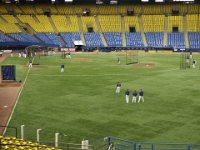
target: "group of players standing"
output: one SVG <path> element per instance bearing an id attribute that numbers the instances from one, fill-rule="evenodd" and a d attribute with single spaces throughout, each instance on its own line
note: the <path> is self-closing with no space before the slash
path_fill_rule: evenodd
<path id="1" fill-rule="evenodd" d="M 137 97 L 139 94 L 138 103 L 141 101 L 144 102 L 144 96 L 143 98 L 144 94 L 144 93 L 142 89 L 141 88 L 139 92 L 138 93 L 135 89 L 132 93 L 132 103 L 136 103 L 137 101 Z M 126 103 L 129 103 L 129 98 L 130 92 L 128 88 L 125 92 L 125 97 Z M 121 87 L 121 83 L 119 82 L 117 82 L 116 89 L 116 93 L 120 93 Z"/>

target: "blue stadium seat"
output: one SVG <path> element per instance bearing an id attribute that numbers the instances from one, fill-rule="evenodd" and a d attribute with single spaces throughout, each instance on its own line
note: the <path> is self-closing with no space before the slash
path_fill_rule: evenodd
<path id="1" fill-rule="evenodd" d="M 189 32 L 188 35 L 189 44 L 190 48 L 200 48 L 200 33 L 198 32 Z"/>
<path id="2" fill-rule="evenodd" d="M 137 32 L 134 33 L 130 32 L 132 33 L 127 32 L 126 35 L 126 44 L 127 46 L 140 47 L 144 47 L 143 41 L 142 40 L 141 33 Z"/>
<path id="3" fill-rule="evenodd" d="M 185 44 L 184 33 L 182 32 L 176 32 L 174 33 L 168 33 L 168 45 L 167 46 L 175 48 L 185 48 Z"/>
<path id="4" fill-rule="evenodd" d="M 52 33 L 38 33 L 34 35 L 42 41 L 48 44 L 52 44 L 59 45 L 61 47 L 63 47 L 63 45 L 56 34 Z"/>
<path id="5" fill-rule="evenodd" d="M 113 47 L 122 47 L 123 46 L 122 43 L 122 37 L 120 32 L 104 32 L 104 36 L 108 45 L 108 46 Z"/>
<path id="6" fill-rule="evenodd" d="M 163 47 L 163 43 L 164 39 L 163 41 L 164 37 L 164 33 L 162 32 L 146 32 L 145 34 L 147 42 L 148 47 Z"/>
<path id="7" fill-rule="evenodd" d="M 80 33 L 73 32 L 69 32 L 67 33 L 60 33 L 61 37 L 62 37 L 66 44 L 66 47 L 74 47 L 74 41 L 76 41 L 77 39 L 77 41 L 81 40 L 81 38 Z"/>
<path id="8" fill-rule="evenodd" d="M 1 33 L 0 34 L 0 42 L 14 42 L 16 41 L 12 39 L 6 35 L 5 35 Z"/>
<path id="9" fill-rule="evenodd" d="M 19 33 L 12 33 L 14 34 L 9 34 L 9 36 L 10 36 L 18 41 L 23 42 L 39 42 L 36 38 L 29 34 Z"/>
<path id="10" fill-rule="evenodd" d="M 96 33 L 95 32 L 91 33 L 84 33 L 85 40 L 86 42 L 86 46 L 91 47 L 103 47 L 104 46 L 101 38 L 99 34 L 100 33 Z"/>

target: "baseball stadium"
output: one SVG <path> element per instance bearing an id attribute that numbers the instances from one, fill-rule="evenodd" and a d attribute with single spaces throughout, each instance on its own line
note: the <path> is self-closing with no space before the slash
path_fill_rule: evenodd
<path id="1" fill-rule="evenodd" d="M 200 0 L 0 0 L 0 132 L 0 150 L 200 150 L 200 13 Z"/>

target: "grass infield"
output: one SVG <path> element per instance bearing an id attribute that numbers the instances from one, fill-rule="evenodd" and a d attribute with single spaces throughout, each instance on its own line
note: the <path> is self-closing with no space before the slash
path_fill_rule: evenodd
<path id="1" fill-rule="evenodd" d="M 179 70 L 180 54 L 160 54 L 138 53 L 139 64 L 125 65 L 126 61 L 125 52 L 124 55 L 116 53 L 77 53 L 72 55 L 72 59 L 61 59 L 60 55 L 41 57 L 39 61 L 41 66 L 33 67 L 30 71 L 25 85 L 9 125 L 19 127 L 23 124 L 25 125 L 25 139 L 36 140 L 36 128 L 42 128 L 41 141 L 54 142 L 54 132 L 61 133 L 63 143 L 64 142 L 80 143 L 81 139 L 88 139 L 91 144 L 97 145 L 103 142 L 103 137 L 110 135 L 136 141 L 186 143 L 200 143 L 200 125 L 199 127 L 200 119 L 200 72 L 199 68 L 183 70 Z M 28 59 L 14 57 L 8 59 L 0 64 L 15 64 L 17 69 L 17 80 L 24 80 L 26 75 Z M 143 88 L 145 103 L 132 103 L 126 104 L 124 91 L 128 88 L 131 92 Z M 122 83 L 122 87 L 120 95 L 115 93 L 117 80 Z M 60 73 L 60 64 L 65 63 L 65 69 L 64 73 Z M 198 60 L 198 54 L 194 54 L 193 57 Z M 12 131 L 7 130 L 7 135 L 12 134 Z M 119 56 L 121 64 L 116 63 Z"/>

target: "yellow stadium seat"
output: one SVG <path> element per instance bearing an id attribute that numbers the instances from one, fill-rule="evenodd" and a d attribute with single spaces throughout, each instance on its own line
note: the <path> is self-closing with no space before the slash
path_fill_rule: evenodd
<path id="1" fill-rule="evenodd" d="M 103 15 L 99 15 L 98 18 L 101 28 L 103 32 L 119 32 L 123 31 L 121 29 L 121 16 L 117 15 L 105 15 L 107 16 Z"/>

